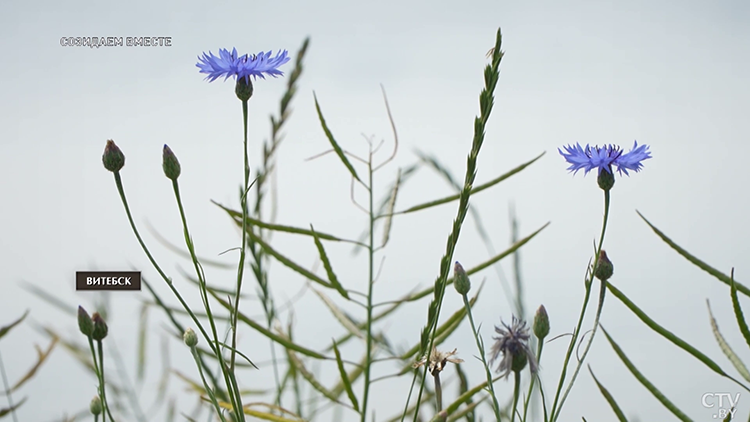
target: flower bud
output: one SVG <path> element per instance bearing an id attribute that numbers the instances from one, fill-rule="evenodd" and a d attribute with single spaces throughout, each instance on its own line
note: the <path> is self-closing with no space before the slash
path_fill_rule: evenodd
<path id="1" fill-rule="evenodd" d="M 82 333 L 87 336 L 91 336 L 94 329 L 94 324 L 91 318 L 82 306 L 79 306 L 78 311 L 78 322 L 79 328 Z"/>
<path id="2" fill-rule="evenodd" d="M 613 274 L 613 264 L 608 258 L 605 251 L 601 250 L 595 274 L 595 277 L 602 281 L 607 281 Z"/>
<path id="3" fill-rule="evenodd" d="M 165 143 L 163 150 L 163 170 L 167 178 L 175 182 L 179 176 L 181 172 L 180 164 L 177 158 L 169 147 Z"/>
<path id="4" fill-rule="evenodd" d="M 251 81 L 249 77 L 238 77 L 236 85 L 235 92 L 238 98 L 242 101 L 248 101 L 251 97 L 253 93 L 253 86 Z"/>
<path id="5" fill-rule="evenodd" d="M 470 291 L 471 285 L 469 278 L 462 266 L 457 260 L 454 265 L 454 286 L 457 292 L 462 295 L 466 295 Z"/>
<path id="6" fill-rule="evenodd" d="M 184 333 L 183 338 L 185 344 L 191 348 L 195 347 L 196 346 L 198 342 L 198 338 L 196 334 L 191 328 L 187 328 Z"/>
<path id="7" fill-rule="evenodd" d="M 597 182 L 600 188 L 605 191 L 609 191 L 614 186 L 615 182 L 614 174 L 612 172 L 611 165 L 606 169 L 600 169 L 598 177 Z"/>
<path id="8" fill-rule="evenodd" d="M 90 412 L 94 415 L 98 415 L 102 413 L 102 404 L 99 396 L 96 396 L 91 400 L 90 405 Z"/>
<path id="9" fill-rule="evenodd" d="M 535 315 L 532 328 L 535 335 L 538 339 L 542 340 L 548 335 L 550 330 L 549 319 L 548 315 L 544 306 L 540 305 Z"/>
<path id="10" fill-rule="evenodd" d="M 98 312 L 95 312 L 92 317 L 94 325 L 93 331 L 91 336 L 94 340 L 101 341 L 106 337 L 108 332 L 108 328 L 104 320 Z"/>
<path id="11" fill-rule="evenodd" d="M 519 372 L 523 370 L 526 366 L 528 362 L 528 359 L 525 353 L 517 353 L 512 356 L 511 371 L 515 372 Z"/>
<path id="12" fill-rule="evenodd" d="M 115 144 L 113 140 L 108 140 L 105 149 L 102 159 L 105 168 L 110 171 L 115 173 L 119 171 L 124 165 L 125 159 L 124 155 L 117 145 Z"/>

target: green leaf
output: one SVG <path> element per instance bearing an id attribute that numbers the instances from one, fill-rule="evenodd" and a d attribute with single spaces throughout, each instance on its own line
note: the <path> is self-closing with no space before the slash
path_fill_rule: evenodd
<path id="1" fill-rule="evenodd" d="M 247 231 L 247 236 L 251 238 L 256 243 L 267 253 L 272 256 L 282 264 L 304 276 L 308 279 L 329 288 L 335 288 L 332 284 L 324 280 L 310 271 L 286 257 L 274 249 L 256 234 L 251 231 Z"/>
<path id="2" fill-rule="evenodd" d="M 137 349 L 138 353 L 137 358 L 137 381 L 142 382 L 145 374 L 146 364 L 147 330 L 148 324 L 148 313 L 149 303 L 144 301 L 141 306 L 137 341 Z"/>
<path id="3" fill-rule="evenodd" d="M 313 235 L 314 241 L 320 257 L 326 271 L 329 280 L 331 284 L 344 298 L 349 299 L 349 295 L 348 293 L 341 284 L 338 279 L 332 268 L 332 265 L 321 242 L 311 223 L 310 228 Z"/>
<path id="4" fill-rule="evenodd" d="M 728 276 L 715 269 L 691 254 L 676 244 L 662 232 L 648 221 L 640 212 L 636 211 L 640 217 L 644 220 L 659 237 L 672 248 L 692 263 L 710 274 L 722 282 L 729 286 L 733 283 L 733 280 Z M 737 290 L 750 297 L 750 289 L 738 282 L 734 281 L 736 285 Z"/>
<path id="5" fill-rule="evenodd" d="M 750 373 L 744 364 L 732 349 L 720 332 L 716 321 L 711 310 L 709 301 L 707 300 L 707 304 L 712 331 L 721 349 L 740 374 L 745 380 L 750 381 Z"/>
<path id="6" fill-rule="evenodd" d="M 29 312 L 29 310 L 26 310 L 26 311 L 20 318 L 8 325 L 1 328 L 0 329 L 0 339 L 6 335 L 9 331 L 19 324 L 25 319 Z"/>
<path id="7" fill-rule="evenodd" d="M 273 231 L 313 236 L 313 232 L 307 229 L 290 226 L 267 223 L 248 216 L 246 219 L 248 226 L 255 226 Z M 236 224 L 241 228 L 242 222 L 242 213 L 226 207 L 213 200 L 210 201 L 226 212 L 230 217 L 234 219 Z M 364 246 L 368 246 L 363 243 L 347 239 L 340 238 L 326 233 L 316 232 L 315 234 L 321 239 L 331 241 L 352 243 Z"/>
<path id="8" fill-rule="evenodd" d="M 383 232 L 383 236 L 382 243 L 381 247 L 384 247 L 388 242 L 390 236 L 390 232 L 392 227 L 393 215 L 394 210 L 398 192 L 401 182 L 402 175 L 401 174 L 401 168 L 398 169 L 397 177 L 392 189 L 390 197 L 387 204 L 386 212 L 387 218 L 386 216 L 385 226 Z"/>
<path id="9" fill-rule="evenodd" d="M 314 92 L 314 99 L 317 112 L 323 129 L 335 152 L 354 178 L 362 183 L 363 183 L 356 173 L 356 171 L 346 156 L 342 149 L 335 140 L 325 121 L 316 96 Z"/>
<path id="10" fill-rule="evenodd" d="M 677 346 L 693 356 L 718 374 L 727 378 L 733 381 L 750 392 L 750 389 L 723 371 L 720 366 L 707 356 L 672 333 L 657 323 L 649 317 L 620 291 L 609 282 L 606 282 L 608 290 L 616 297 L 650 328 Z"/>
<path id="11" fill-rule="evenodd" d="M 364 339 L 364 336 L 357 326 L 355 322 L 350 319 L 332 300 L 323 293 L 312 287 L 313 292 L 320 298 L 329 309 L 334 316 L 349 333 L 359 338 Z"/>
<path id="12" fill-rule="evenodd" d="M 520 172 L 543 156 L 546 153 L 543 153 L 529 161 L 487 182 L 471 189 L 470 194 L 474 194 L 487 189 Z M 459 193 L 421 204 L 413 206 L 405 210 L 394 213 L 397 214 L 405 214 L 414 212 L 440 205 L 452 202 L 459 199 L 461 194 Z"/>
<path id="13" fill-rule="evenodd" d="M 238 320 L 242 321 L 263 335 L 289 349 L 294 350 L 307 356 L 319 359 L 326 359 L 326 357 L 318 353 L 292 342 L 285 337 L 278 335 L 267 329 L 242 313 L 240 311 L 237 316 Z M 227 302 L 214 293 L 210 292 L 213 297 L 223 306 L 228 310 L 233 311 L 234 308 Z"/>
<path id="14" fill-rule="evenodd" d="M 627 357 L 622 350 L 610 336 L 603 326 L 600 327 L 618 356 L 630 371 L 647 390 L 680 420 L 684 422 L 692 422 L 692 420 L 680 410 L 659 391 L 633 364 Z"/>
<path id="15" fill-rule="evenodd" d="M 750 347 L 750 330 L 745 320 L 743 312 L 741 308 L 737 294 L 737 290 L 734 281 L 734 269 L 732 269 L 730 280 L 731 280 L 730 288 L 733 307 L 737 322 L 741 332 L 747 343 Z"/>
<path id="16" fill-rule="evenodd" d="M 310 371 L 306 369 L 303 363 L 292 349 L 287 349 L 287 354 L 291 363 L 303 378 L 309 382 L 314 389 L 333 402 L 338 404 L 345 405 L 344 403 L 340 402 L 336 396 L 319 382 Z"/>
<path id="17" fill-rule="evenodd" d="M 628 422 L 622 411 L 611 394 L 599 381 L 594 374 L 589 364 L 588 369 L 592 376 L 600 391 L 616 415 L 620 422 Z"/>
<path id="18" fill-rule="evenodd" d="M 340 376 L 348 396 L 355 410 L 359 413 L 359 406 L 357 398 L 352 388 L 351 382 L 347 373 L 344 367 L 340 352 L 337 346 L 335 341 L 333 341 L 333 349 L 336 357 L 337 365 L 339 370 Z"/>

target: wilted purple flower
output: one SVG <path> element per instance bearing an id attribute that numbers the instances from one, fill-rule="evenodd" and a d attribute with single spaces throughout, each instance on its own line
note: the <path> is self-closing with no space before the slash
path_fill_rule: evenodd
<path id="1" fill-rule="evenodd" d="M 637 140 L 630 152 L 624 153 L 620 147 L 615 145 L 593 146 L 586 145 L 584 149 L 578 144 L 565 146 L 563 151 L 558 148 L 559 152 L 570 165 L 567 170 L 577 173 L 578 170 L 585 170 L 585 174 L 594 169 L 599 169 L 599 172 L 606 171 L 611 174 L 612 172 L 611 165 L 617 167 L 617 171 L 621 174 L 629 175 L 628 170 L 639 172 L 643 166 L 641 162 L 651 157 L 648 145 L 637 146 Z"/>
<path id="2" fill-rule="evenodd" d="M 239 56 L 235 47 L 231 53 L 225 49 L 219 49 L 219 56 L 215 56 L 212 52 L 206 53 L 198 57 L 199 61 L 196 65 L 200 69 L 200 73 L 204 73 L 209 75 L 205 78 L 211 82 L 223 76 L 227 79 L 233 75 L 236 79 L 245 78 L 246 82 L 250 82 L 249 77 L 266 79 L 264 75 L 276 77 L 284 75 L 282 71 L 278 70 L 278 67 L 290 61 L 287 50 L 280 50 L 275 57 L 271 57 L 272 51 L 262 52 L 256 55 L 247 55 Z"/>
<path id="3" fill-rule="evenodd" d="M 530 338 L 529 331 L 526 327 L 526 322 L 520 320 L 513 316 L 511 326 L 502 323 L 503 327 L 494 326 L 496 333 L 500 334 L 500 337 L 492 337 L 496 340 L 492 348 L 492 356 L 490 362 L 492 365 L 502 353 L 502 359 L 497 367 L 496 372 L 505 376 L 509 375 L 511 371 L 519 371 L 523 369 L 528 362 L 531 374 L 536 374 L 538 366 L 535 355 L 528 346 L 528 342 Z"/>

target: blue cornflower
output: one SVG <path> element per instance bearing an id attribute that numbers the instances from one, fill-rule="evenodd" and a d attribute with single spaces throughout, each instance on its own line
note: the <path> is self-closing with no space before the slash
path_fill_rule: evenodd
<path id="1" fill-rule="evenodd" d="M 239 57 L 235 47 L 231 53 L 225 49 L 219 49 L 219 56 L 215 56 L 212 52 L 206 53 L 198 57 L 199 61 L 196 65 L 200 70 L 200 72 L 209 75 L 205 78 L 211 82 L 223 76 L 227 79 L 232 76 L 237 80 L 245 77 L 245 82 L 250 82 L 249 77 L 266 79 L 264 75 L 276 77 L 284 75 L 282 71 L 278 70 L 278 67 L 290 61 L 287 50 L 280 50 L 275 57 L 271 57 L 272 51 L 251 56 L 246 54 Z"/>
<path id="2" fill-rule="evenodd" d="M 651 158 L 651 156 L 648 145 L 637 146 L 637 140 L 629 153 L 624 153 L 620 147 L 612 144 L 608 145 L 591 147 L 587 144 L 584 149 L 578 144 L 565 146 L 563 151 L 558 148 L 559 152 L 570 165 L 567 170 L 577 173 L 578 170 L 585 170 L 585 174 L 594 169 L 599 169 L 599 173 L 605 171 L 612 174 L 612 165 L 616 167 L 618 172 L 629 176 L 628 170 L 639 172 L 643 166 L 642 161 Z"/>

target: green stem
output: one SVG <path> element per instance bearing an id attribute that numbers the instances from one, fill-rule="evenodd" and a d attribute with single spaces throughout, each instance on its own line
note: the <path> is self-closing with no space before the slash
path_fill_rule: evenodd
<path id="1" fill-rule="evenodd" d="M 107 402 L 105 389 L 105 380 L 103 358 L 103 346 L 101 340 L 97 340 L 98 352 L 99 356 L 99 360 L 100 372 L 99 370 L 100 377 L 100 381 L 101 397 L 103 405 L 104 412 L 108 415 L 111 422 L 115 422 L 111 413 L 110 407 Z"/>
<path id="2" fill-rule="evenodd" d="M 236 353 L 236 345 L 237 327 L 239 310 L 240 296 L 244 272 L 246 248 L 247 230 L 247 195 L 249 188 L 249 178 L 250 172 L 248 152 L 248 100 L 242 100 L 243 128 L 243 149 L 244 163 L 243 172 L 244 176 L 243 191 L 241 198 L 242 216 L 242 236 L 237 276 L 237 285 L 235 303 L 232 324 L 232 347 L 230 363 L 230 369 L 234 372 Z"/>
<path id="3" fill-rule="evenodd" d="M 368 187 L 369 197 L 369 243 L 368 247 L 369 261 L 368 289 L 367 300 L 367 314 L 366 357 L 364 379 L 364 390 L 361 417 L 361 421 L 365 422 L 366 418 L 370 384 L 372 357 L 372 328 L 373 318 L 372 314 L 373 308 L 374 265 L 374 227 L 375 221 L 374 210 L 373 187 L 372 150 L 370 152 L 368 162 L 369 183 Z"/>
<path id="4" fill-rule="evenodd" d="M 95 347 L 94 346 L 92 337 L 88 335 L 88 340 L 93 361 L 94 366 L 95 374 L 99 383 L 98 393 L 102 406 L 102 413 L 106 414 L 105 410 L 106 406 L 102 395 L 103 387 L 102 389 L 103 382 L 99 365 Z M 103 420 L 107 420 L 106 419 L 103 415 Z"/>
<path id="5" fill-rule="evenodd" d="M 212 402 L 214 406 L 217 411 L 218 416 L 220 417 L 221 421 L 226 422 L 222 410 L 217 401 L 214 393 L 207 382 L 203 373 L 202 364 L 195 347 L 190 347 L 192 355 L 197 365 L 204 387 Z"/>
<path id="6" fill-rule="evenodd" d="M 534 384 L 536 379 L 538 375 L 532 376 L 529 387 L 528 393 L 525 399 L 524 403 L 523 422 L 526 422 L 527 418 L 527 412 L 533 391 Z M 538 349 L 537 354 L 537 362 L 540 363 L 541 361 L 541 357 L 544 343 L 543 339 L 539 339 Z"/>
<path id="7" fill-rule="evenodd" d="M 119 172 L 115 172 L 114 175 L 115 182 L 129 222 L 134 233 L 141 247 L 151 263 L 165 282 L 186 311 L 190 316 L 194 323 L 206 340 L 211 351 L 219 358 L 221 358 L 220 351 L 217 344 L 216 348 L 213 342 L 196 316 L 177 290 L 174 286 L 171 279 L 166 275 L 157 263 L 143 241 L 137 228 L 134 223 L 124 190 L 121 177 Z M 222 370 L 225 378 L 225 382 L 228 387 L 232 384 L 227 376 L 226 371 Z M 233 392 L 228 388 L 231 403 L 234 403 Z"/>
<path id="8" fill-rule="evenodd" d="M 520 392 L 520 384 L 521 378 L 520 371 L 514 371 L 514 401 L 513 405 L 511 418 L 511 422 L 514 422 L 517 411 L 517 406 L 519 398 Z"/>
<path id="9" fill-rule="evenodd" d="M 486 360 L 484 349 L 481 339 L 475 325 L 470 304 L 466 293 L 462 295 L 465 308 L 466 308 L 472 330 L 481 360 L 485 369 L 487 380 L 487 384 L 493 400 L 493 408 L 497 422 L 501 422 L 500 413 L 500 407 L 494 389 L 494 384 L 492 381 L 491 371 Z"/>
<path id="10" fill-rule="evenodd" d="M 178 181 L 173 179 L 172 183 L 175 196 L 184 230 L 184 236 L 194 267 L 199 283 L 199 289 L 203 303 L 210 326 L 213 339 L 219 351 L 219 341 L 217 329 L 210 305 L 204 272 L 195 252 L 194 245 L 191 238 L 181 198 Z M 226 365 L 223 355 L 219 352 L 216 356 L 228 382 L 227 386 L 233 407 L 241 409 L 242 405 L 234 371 L 225 371 Z M 221 408 L 217 406 L 216 411 L 221 415 Z"/>
<path id="11" fill-rule="evenodd" d="M 550 422 L 554 422 L 558 417 L 567 393 L 560 404 L 559 409 L 557 403 L 565 380 L 568 364 L 578 339 L 589 299 L 594 276 L 597 268 L 605 234 L 608 220 L 610 203 L 610 196 L 609 191 L 604 190 L 604 214 L 601 233 L 594 260 L 593 267 L 586 282 L 586 291 L 583 305 L 579 319 L 568 349 L 566 355 L 563 365 L 550 416 Z M 598 323 L 598 315 L 601 310 L 603 302 L 603 293 L 600 293 L 599 311 L 596 318 Z M 578 368 L 583 364 L 583 358 L 579 363 Z M 572 382 L 567 390 L 568 392 L 572 386 Z"/>

